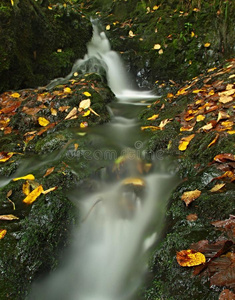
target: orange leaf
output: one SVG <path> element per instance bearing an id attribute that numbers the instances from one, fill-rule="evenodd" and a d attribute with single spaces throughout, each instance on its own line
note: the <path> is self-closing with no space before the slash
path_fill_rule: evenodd
<path id="1" fill-rule="evenodd" d="M 197 190 L 189 191 L 184 192 L 182 196 L 181 197 L 181 201 L 182 199 L 185 203 L 187 207 L 191 202 L 192 202 L 198 198 L 201 194 L 201 191 L 196 189 Z"/>
<path id="2" fill-rule="evenodd" d="M 49 175 L 54 171 L 55 167 L 51 167 L 50 169 L 49 167 L 43 177 L 45 177 Z"/>
<path id="3" fill-rule="evenodd" d="M 0 229 L 0 239 L 3 239 L 7 232 L 8 231 L 4 229 Z"/>
<path id="4" fill-rule="evenodd" d="M 43 191 L 43 189 L 42 185 L 40 185 L 36 188 L 30 193 L 27 196 L 23 201 L 23 202 L 27 204 L 31 204 L 40 196 Z"/>
<path id="5" fill-rule="evenodd" d="M 188 267 L 200 265 L 206 262 L 206 260 L 205 255 L 200 252 L 195 252 L 197 251 L 189 249 L 187 250 L 183 250 L 179 252 L 177 252 L 177 254 L 176 258 L 179 265 L 184 267 Z"/>
<path id="6" fill-rule="evenodd" d="M 225 153 L 217 155 L 214 157 L 214 160 L 221 163 L 221 162 L 225 162 L 229 160 L 231 161 L 235 161 L 235 155 L 230 153 Z"/>
<path id="7" fill-rule="evenodd" d="M 215 137 L 209 145 L 207 146 L 208 148 L 216 143 L 219 137 L 219 136 L 218 132 Z"/>

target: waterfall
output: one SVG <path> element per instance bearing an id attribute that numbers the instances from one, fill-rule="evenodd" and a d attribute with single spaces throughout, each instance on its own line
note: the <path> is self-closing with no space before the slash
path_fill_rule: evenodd
<path id="1" fill-rule="evenodd" d="M 95 149 L 107 149 L 105 150 L 95 150 L 90 155 L 89 159 L 97 160 L 96 151 L 103 156 L 103 160 L 107 159 L 110 153 L 115 154 L 110 163 L 111 167 L 104 169 L 96 183 L 96 190 L 81 197 L 81 187 L 70 195 L 71 200 L 78 205 L 80 223 L 73 233 L 74 240 L 72 245 L 63 259 L 60 267 L 43 281 L 35 283 L 29 296 L 28 300 L 133 300 L 147 269 L 147 262 L 150 248 L 155 243 L 162 228 L 168 198 L 175 185 L 175 177 L 164 172 L 158 167 L 161 157 L 155 157 L 150 165 L 151 171 L 143 158 L 142 151 L 143 142 L 139 140 L 140 138 L 139 126 L 135 118 L 140 106 L 133 106 L 133 99 L 142 99 L 155 97 L 149 93 L 130 90 L 128 78 L 119 55 L 111 49 L 109 42 L 104 32 L 100 30 L 97 24 L 93 22 L 93 37 L 87 46 L 88 50 L 85 57 L 75 63 L 71 72 L 66 78 L 72 77 L 75 71 L 90 68 L 94 70 L 105 68 L 109 85 L 119 98 L 117 102 L 110 104 L 112 118 L 111 122 L 90 130 L 89 134 Z M 117 157 L 123 160 L 121 164 L 125 166 L 125 172 L 115 173 L 112 169 L 115 165 L 119 171 L 120 166 L 117 167 Z"/>
<path id="2" fill-rule="evenodd" d="M 110 43 L 105 33 L 102 29 L 97 19 L 91 20 L 93 29 L 93 35 L 91 41 L 87 43 L 87 53 L 83 59 L 78 59 L 74 64 L 70 73 L 64 78 L 58 78 L 51 81 L 47 86 L 48 90 L 59 84 L 65 83 L 72 78 L 75 72 L 84 74 L 94 72 L 99 73 L 102 75 L 106 74 L 108 84 L 110 88 L 116 96 L 117 98 L 125 100 L 149 99 L 156 98 L 156 95 L 151 94 L 151 92 L 147 91 L 140 91 L 131 89 L 131 82 L 128 75 L 122 60 L 120 56 L 117 52 L 112 50 Z"/>

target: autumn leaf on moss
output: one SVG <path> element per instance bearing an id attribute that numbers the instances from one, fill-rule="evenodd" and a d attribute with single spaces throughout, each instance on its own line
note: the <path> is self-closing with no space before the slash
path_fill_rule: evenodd
<path id="1" fill-rule="evenodd" d="M 182 199 L 185 203 L 187 207 L 191 202 L 192 202 L 198 198 L 201 194 L 201 191 L 196 189 L 197 190 L 189 191 L 184 192 L 182 196 L 181 197 L 181 201 Z"/>
<path id="2" fill-rule="evenodd" d="M 7 152 L 4 151 L 0 152 L 0 162 L 4 162 L 10 159 L 14 154 L 13 152 Z"/>
<path id="3" fill-rule="evenodd" d="M 209 191 L 212 192 L 216 192 L 222 189 L 225 185 L 225 183 L 221 183 L 223 184 L 217 184 Z"/>
<path id="4" fill-rule="evenodd" d="M 9 221 L 14 220 L 18 220 L 19 218 L 11 214 L 7 215 L 0 215 L 0 220 L 4 220 Z"/>
<path id="5" fill-rule="evenodd" d="M 69 87 L 65 87 L 67 88 L 64 88 L 64 93 L 69 93 L 67 94 L 71 93 L 71 89 Z"/>
<path id="6" fill-rule="evenodd" d="M 90 110 L 88 110 L 81 115 L 84 117 L 86 117 L 90 115 Z"/>
<path id="7" fill-rule="evenodd" d="M 92 95 L 88 92 L 86 91 L 82 93 L 87 97 L 90 97 Z"/>
<path id="8" fill-rule="evenodd" d="M 65 118 L 64 120 L 73 119 L 77 118 L 78 117 L 77 114 L 77 110 L 78 112 L 77 107 L 74 107 L 68 114 Z"/>
<path id="9" fill-rule="evenodd" d="M 26 175 L 22 177 L 18 177 L 13 179 L 13 181 L 14 181 L 23 180 L 21 179 L 26 180 L 35 180 L 35 178 L 33 174 L 29 174 L 27 175 Z"/>
<path id="10" fill-rule="evenodd" d="M 22 190 L 23 192 L 26 196 L 29 195 L 30 191 L 30 186 L 29 181 L 26 181 L 23 185 Z"/>
<path id="11" fill-rule="evenodd" d="M 38 123 L 42 126 L 44 127 L 48 125 L 50 122 L 46 119 L 42 117 L 39 117 L 38 119 Z"/>
<path id="12" fill-rule="evenodd" d="M 188 145 L 190 142 L 195 136 L 195 134 L 193 134 L 182 138 L 179 143 L 178 149 L 181 151 L 185 151 L 187 149 Z"/>
<path id="13" fill-rule="evenodd" d="M 16 92 L 16 93 L 11 94 L 11 97 L 15 98 L 19 98 L 20 96 L 20 94 Z"/>
<path id="14" fill-rule="evenodd" d="M 88 127 L 88 123 L 87 122 L 83 122 L 81 123 L 80 124 L 80 128 L 84 128 Z"/>
<path id="15" fill-rule="evenodd" d="M 82 100 L 79 105 L 79 111 L 80 111 L 90 108 L 91 103 L 90 99 L 85 99 L 87 100 Z"/>
<path id="16" fill-rule="evenodd" d="M 8 231 L 4 229 L 0 229 L 0 239 L 3 239 L 7 232 Z"/>
<path id="17" fill-rule="evenodd" d="M 214 157 L 214 160 L 217 162 L 223 163 L 224 162 L 231 161 L 235 161 L 235 155 L 230 153 L 222 153 L 224 154 L 219 154 Z"/>
<path id="18" fill-rule="evenodd" d="M 46 171 L 46 173 L 42 176 L 44 177 L 48 176 L 54 171 L 55 167 L 50 167 L 52 168 L 48 168 Z"/>
<path id="19" fill-rule="evenodd" d="M 159 114 L 155 114 L 150 117 L 146 119 L 148 120 L 154 120 L 158 118 Z"/>
<path id="20" fill-rule="evenodd" d="M 31 204 L 40 196 L 43 191 L 43 189 L 42 185 L 39 185 L 39 186 L 32 191 L 32 192 L 27 195 L 27 197 L 22 201 L 27 204 Z"/>
<path id="21" fill-rule="evenodd" d="M 197 252 L 194 250 L 189 249 L 187 250 L 183 250 L 179 252 L 177 252 L 176 258 L 179 265 L 185 267 L 190 267 L 200 265 L 205 263 L 206 261 L 205 255 L 199 252 Z"/>

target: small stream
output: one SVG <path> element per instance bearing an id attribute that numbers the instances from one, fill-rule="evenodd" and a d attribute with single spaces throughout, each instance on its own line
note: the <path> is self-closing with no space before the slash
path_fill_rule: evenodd
<path id="1" fill-rule="evenodd" d="M 129 88 L 130 84 L 122 62 L 118 54 L 112 50 L 104 32 L 100 30 L 99 25 L 93 20 L 93 37 L 88 46 L 88 53 L 83 59 L 76 62 L 70 74 L 65 78 L 56 79 L 51 83 L 50 87 L 70 78 L 77 69 L 82 68 L 89 62 L 95 61 L 95 67 L 100 66 L 104 67 L 107 73 L 108 84 L 117 97 L 117 101 L 109 106 L 111 122 L 88 130 L 96 149 L 90 153 L 92 160 L 98 159 L 110 160 L 110 167 L 103 170 L 95 181 L 96 188 L 82 196 L 79 189 L 71 192 L 70 199 L 79 206 L 81 224 L 73 231 L 74 241 L 72 247 L 68 251 L 58 270 L 41 282 L 34 285 L 29 299 L 58 300 L 126 300 L 136 299 L 136 294 L 146 272 L 149 249 L 155 244 L 161 230 L 168 198 L 174 185 L 174 179 L 172 175 L 165 173 L 161 156 L 150 162 L 145 162 L 143 150 L 146 137 L 141 131 L 136 116 L 143 107 L 158 98 L 149 92 L 136 91 Z"/>

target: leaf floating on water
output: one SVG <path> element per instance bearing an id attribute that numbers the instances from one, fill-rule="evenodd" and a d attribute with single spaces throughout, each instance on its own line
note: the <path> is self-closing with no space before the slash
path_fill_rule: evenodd
<path id="1" fill-rule="evenodd" d="M 4 151 L 0 152 L 0 162 L 4 162 L 10 159 L 14 154 L 13 152 L 7 152 Z"/>
<path id="2" fill-rule="evenodd" d="M 141 187 L 145 186 L 145 183 L 143 179 L 142 178 L 134 177 L 129 177 L 131 178 L 127 178 L 122 181 L 122 184 L 125 185 L 130 185 L 139 186 L 143 186 Z"/>
<path id="3" fill-rule="evenodd" d="M 44 127 L 48 125 L 50 122 L 46 119 L 42 117 L 39 117 L 38 119 L 38 123 L 42 126 Z"/>
<path id="4" fill-rule="evenodd" d="M 205 255 L 199 252 L 197 252 L 194 250 L 189 249 L 187 250 L 183 250 L 179 252 L 177 252 L 176 258 L 179 265 L 185 267 L 190 267 L 200 265 L 205 263 L 206 261 Z"/>
<path id="5" fill-rule="evenodd" d="M 180 140 L 178 148 L 180 151 L 185 151 L 187 148 L 190 142 L 195 136 L 195 134 L 191 134 L 193 135 L 190 135 L 186 137 L 184 137 Z"/>
<path id="6" fill-rule="evenodd" d="M 181 201 L 182 199 L 185 203 L 187 207 L 191 202 L 192 202 L 198 198 L 201 194 L 201 191 L 196 189 L 197 190 L 189 191 L 184 192 L 182 196 L 181 197 Z"/>
<path id="7" fill-rule="evenodd" d="M 5 220 L 9 221 L 14 220 L 18 220 L 19 218 L 11 214 L 7 215 L 0 215 L 0 220 Z"/>
<path id="8" fill-rule="evenodd" d="M 3 239 L 7 232 L 8 231 L 4 229 L 0 229 L 0 239 Z"/>
<path id="9" fill-rule="evenodd" d="M 17 181 L 22 179 L 25 180 L 35 180 L 35 178 L 33 174 L 29 174 L 21 177 L 14 178 L 13 181 Z"/>
<path id="10" fill-rule="evenodd" d="M 40 185 L 32 191 L 23 201 L 23 202 L 27 204 L 31 204 L 40 196 L 43 191 L 43 189 L 42 185 Z"/>

